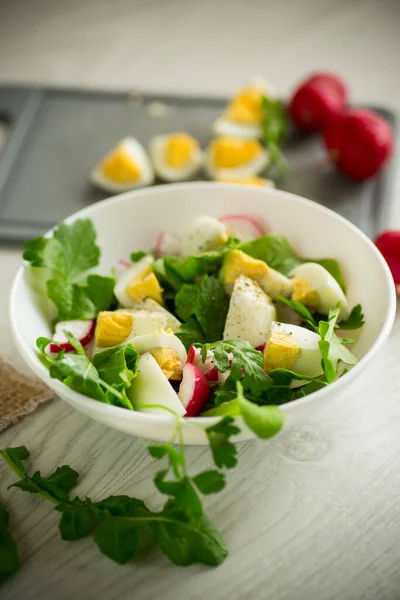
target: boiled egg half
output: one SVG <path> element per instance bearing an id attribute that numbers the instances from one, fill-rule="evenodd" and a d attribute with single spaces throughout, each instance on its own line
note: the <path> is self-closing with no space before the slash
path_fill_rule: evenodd
<path id="1" fill-rule="evenodd" d="M 152 139 L 149 146 L 149 151 L 157 176 L 167 182 L 182 181 L 187 180 L 195 176 L 203 166 L 203 153 L 196 139 L 186 133 L 172 133 L 170 134 L 157 136 Z"/>
<path id="2" fill-rule="evenodd" d="M 312 262 L 308 262 L 300 265 L 294 269 L 290 274 L 291 277 L 300 278 L 306 280 L 317 294 L 317 300 L 314 305 L 317 311 L 323 314 L 328 314 L 330 309 L 334 309 L 339 302 L 341 306 L 340 318 L 345 320 L 349 315 L 349 306 L 345 295 L 339 284 L 329 272 L 321 265 Z"/>
<path id="3" fill-rule="evenodd" d="M 126 137 L 119 142 L 95 167 L 90 176 L 91 182 L 98 187 L 110 193 L 120 193 L 126 191 L 151 185 L 154 181 L 154 171 L 148 156 L 145 150 L 138 140 L 132 137 Z"/>
<path id="4" fill-rule="evenodd" d="M 253 177 L 261 173 L 265 169 L 269 162 L 269 157 L 267 152 L 257 139 L 240 139 L 230 136 L 221 136 L 212 140 L 208 147 L 206 159 L 206 170 L 209 177 L 213 179 L 240 179 Z"/>

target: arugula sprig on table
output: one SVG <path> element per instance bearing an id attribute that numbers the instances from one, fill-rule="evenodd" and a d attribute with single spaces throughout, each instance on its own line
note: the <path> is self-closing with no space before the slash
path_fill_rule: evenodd
<path id="1" fill-rule="evenodd" d="M 9 519 L 9 514 L 5 508 L 0 503 L 0 583 L 20 569 L 20 562 L 17 545 L 8 529 Z"/>
<path id="2" fill-rule="evenodd" d="M 70 496 L 71 491 L 78 481 L 79 474 L 67 465 L 57 468 L 55 472 L 44 478 L 39 471 L 31 475 L 24 464 L 30 455 L 26 447 L 8 448 L 0 452 L 0 456 L 19 478 L 12 486 L 41 496 L 55 505 L 55 509 L 62 514 L 58 527 L 63 540 L 75 540 L 91 536 L 101 551 L 113 560 L 122 564 L 136 557 L 145 541 L 152 540 L 174 565 L 189 565 L 197 562 L 213 566 L 220 564 L 229 553 L 219 533 L 204 512 L 200 494 L 206 495 L 219 492 L 225 485 L 225 476 L 221 469 L 234 467 L 237 461 L 236 447 L 229 439 L 240 431 L 229 417 L 206 430 L 217 469 L 210 469 L 192 476 L 188 474 L 183 443 L 177 448 L 170 444 L 149 445 L 149 453 L 154 459 L 167 459 L 167 468 L 157 472 L 154 478 L 155 487 L 168 498 L 161 511 L 152 511 L 140 500 L 126 496 L 111 496 L 100 501 Z M 13 564 L 15 548 L 5 547 L 7 564 Z"/>
<path id="3" fill-rule="evenodd" d="M 100 250 L 96 243 L 96 234 L 93 223 L 90 219 L 79 219 L 71 224 L 61 223 L 53 232 L 53 237 L 38 237 L 26 242 L 23 258 L 33 266 L 49 270 L 49 275 L 46 284 L 48 298 L 52 301 L 58 310 L 56 321 L 65 321 L 77 319 L 95 319 L 99 311 L 107 309 L 113 301 L 113 292 L 115 281 L 112 277 L 106 277 L 95 274 L 86 275 L 87 271 L 97 266 L 99 262 Z"/>

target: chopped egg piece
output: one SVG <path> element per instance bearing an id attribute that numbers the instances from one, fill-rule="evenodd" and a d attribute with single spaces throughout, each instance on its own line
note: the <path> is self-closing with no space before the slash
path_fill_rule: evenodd
<path id="1" fill-rule="evenodd" d="M 135 302 L 138 302 L 146 298 L 152 298 L 160 304 L 162 303 L 162 289 L 150 265 L 148 265 L 139 273 L 130 280 L 126 286 L 125 291 L 129 298 Z"/>
<path id="2" fill-rule="evenodd" d="M 212 217 L 206 216 L 202 216 L 195 220 L 191 225 L 186 235 L 182 238 L 181 245 L 181 254 L 185 256 L 204 253 L 215 249 L 224 244 L 228 238 L 225 227 L 221 221 Z"/>
<path id="3" fill-rule="evenodd" d="M 263 132 L 262 124 L 263 118 L 262 102 L 265 95 L 272 96 L 276 93 L 269 84 L 261 78 L 257 78 L 252 82 L 237 93 L 231 100 L 222 116 L 217 119 L 213 125 L 213 130 L 216 135 L 227 135 L 244 139 L 261 137 Z"/>
<path id="4" fill-rule="evenodd" d="M 178 380 L 182 379 L 182 370 L 183 368 L 178 355 L 176 351 L 171 348 L 156 347 L 149 352 L 155 359 L 162 370 L 167 379 L 174 380 Z"/>
<path id="5" fill-rule="evenodd" d="M 256 347 L 264 343 L 267 337 L 271 324 L 276 318 L 276 310 L 269 298 L 260 287 L 257 282 L 243 275 L 239 275 L 236 279 L 230 301 L 223 337 L 224 340 L 231 339 L 242 339 L 247 341 Z"/>
<path id="6" fill-rule="evenodd" d="M 292 286 L 291 280 L 275 270 L 271 268 L 263 261 L 252 257 L 240 250 L 231 250 L 225 255 L 221 272 L 221 278 L 225 285 L 226 290 L 229 295 L 232 291 L 233 285 L 239 273 L 257 281 L 266 294 L 268 294 L 272 299 L 276 299 L 280 295 L 289 296 L 291 292 Z"/>
<path id="7" fill-rule="evenodd" d="M 149 146 L 149 150 L 157 176 L 166 181 L 184 181 L 189 179 L 196 175 L 202 167 L 203 163 L 203 154 L 197 141 L 193 137 L 186 133 L 172 133 L 170 134 L 157 136 L 152 139 Z"/>
<path id="8" fill-rule="evenodd" d="M 129 343 L 132 344 L 139 354 L 144 354 L 145 352 L 149 352 L 156 348 L 168 348 L 175 351 L 182 365 L 186 362 L 187 356 L 186 350 L 180 339 L 171 331 L 158 330 L 151 333 L 135 337 L 129 338 Z"/>
<path id="9" fill-rule="evenodd" d="M 170 329 L 173 333 L 177 333 L 180 329 L 181 323 L 176 317 L 157 302 L 151 298 L 147 298 L 143 300 L 134 304 L 133 308 L 141 311 L 145 311 L 158 316 L 161 315 L 165 318 L 165 325 L 160 325 L 157 329 L 162 329 L 166 328 Z"/>
<path id="10" fill-rule="evenodd" d="M 345 295 L 339 284 L 329 272 L 320 264 L 311 262 L 301 264 L 290 273 L 291 277 L 300 278 L 307 280 L 313 290 L 318 293 L 319 301 L 315 307 L 320 314 L 328 314 L 330 309 L 334 309 L 339 303 L 341 306 L 340 319 L 346 319 L 349 315 L 349 306 Z"/>
<path id="11" fill-rule="evenodd" d="M 268 165 L 269 159 L 267 152 L 257 139 L 242 140 L 231 136 L 221 136 L 211 141 L 207 150 L 206 167 L 208 175 L 212 178 L 217 179 L 238 179 L 252 177 L 258 175 Z"/>
<path id="12" fill-rule="evenodd" d="M 306 279 L 299 277 L 295 277 L 292 281 L 292 299 L 302 303 L 306 306 L 313 311 L 317 310 L 320 300 L 318 292 L 311 287 L 310 283 Z"/>
<path id="13" fill-rule="evenodd" d="M 134 306 L 135 302 L 127 293 L 126 288 L 130 282 L 140 275 L 146 268 L 154 262 L 154 258 L 150 255 L 146 255 L 146 256 L 122 271 L 117 280 L 114 290 L 114 294 L 122 307 L 131 308 Z"/>
<path id="14" fill-rule="evenodd" d="M 316 377 L 322 374 L 323 370 L 321 364 L 322 358 L 319 346 L 320 336 L 316 333 L 305 328 L 295 325 L 277 322 L 273 322 L 266 340 L 266 344 L 264 352 L 264 369 L 268 372 L 275 368 L 285 368 L 306 376 L 312 377 Z"/>
<path id="15" fill-rule="evenodd" d="M 118 311 L 114 312 L 110 311 L 103 311 L 98 314 L 95 332 L 95 345 L 103 348 L 118 345 L 128 338 L 132 330 L 133 318 L 130 314 Z"/>
<path id="16" fill-rule="evenodd" d="M 148 156 L 142 145 L 134 137 L 127 137 L 122 140 L 96 165 L 91 174 L 90 178 L 93 184 L 108 192 L 117 193 L 153 184 L 154 178 L 154 173 Z"/>

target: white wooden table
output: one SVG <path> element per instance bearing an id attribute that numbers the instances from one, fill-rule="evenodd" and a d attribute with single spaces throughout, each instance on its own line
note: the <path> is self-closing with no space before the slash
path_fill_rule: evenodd
<path id="1" fill-rule="evenodd" d="M 161 556 L 146 562 L 120 567 L 103 557 L 90 541 L 68 543 L 60 540 L 56 527 L 57 517 L 47 503 L 17 490 L 5 491 L 14 476 L 0 463 L 0 496 L 11 507 L 13 532 L 21 551 L 23 568 L 0 589 L 0 599 L 100 599 L 175 600 L 179 598 L 306 600 L 397 600 L 400 596 L 400 396 L 399 371 L 400 323 L 397 319 L 391 339 L 369 370 L 348 391 L 331 403 L 318 406 L 304 423 L 268 444 L 257 441 L 240 446 L 240 465 L 229 477 L 228 489 L 207 501 L 208 513 L 222 531 L 231 555 L 217 570 L 197 566 L 184 569 L 173 567 Z M 397 0 L 313 0 L 281 3 L 262 0 L 185 2 L 181 1 L 81 0 L 3 0 L 0 4 L 0 82 L 13 81 L 222 94 L 231 92 L 253 73 L 264 73 L 284 94 L 304 73 L 317 68 L 332 69 L 342 73 L 352 86 L 353 99 L 399 106 L 400 4 Z M 152 502 L 154 466 L 141 442 L 94 423 L 56 399 L 1 435 L 0 446 L 25 444 L 31 449 L 35 466 L 45 472 L 66 462 L 83 474 L 77 492 L 97 499 L 109 494 L 128 493 Z M 1 247 L 0 353 L 26 372 L 9 335 L 6 314 L 7 297 L 13 275 L 20 261 L 21 248 Z M 188 452 L 191 464 L 196 471 L 210 464 L 206 449 L 192 448 Z M 400 210 L 393 215 L 393 226 L 400 225 Z"/>

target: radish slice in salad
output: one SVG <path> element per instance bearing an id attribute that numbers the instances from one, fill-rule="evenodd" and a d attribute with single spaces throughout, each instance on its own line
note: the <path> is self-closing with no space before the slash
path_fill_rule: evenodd
<path id="1" fill-rule="evenodd" d="M 186 416 L 191 417 L 199 415 L 207 403 L 210 393 L 209 385 L 206 378 L 194 364 L 187 362 L 183 368 L 183 377 L 179 389 L 178 396 L 186 410 Z"/>
<path id="2" fill-rule="evenodd" d="M 155 253 L 157 257 L 168 256 L 176 256 L 180 254 L 180 243 L 178 239 L 172 235 L 167 232 L 161 232 L 158 237 L 156 243 L 155 249 Z"/>
<path id="3" fill-rule="evenodd" d="M 206 378 L 210 382 L 218 382 L 219 377 L 219 373 L 218 369 L 214 366 L 213 357 L 213 352 L 209 350 L 207 353 L 207 357 L 204 363 L 202 359 L 200 350 L 193 346 L 188 350 L 187 362 L 194 364 L 199 370 Z"/>
<path id="4" fill-rule="evenodd" d="M 246 215 L 228 215 L 219 219 L 225 226 L 228 235 L 237 238 L 243 242 L 248 242 L 263 236 L 266 234 L 266 229 L 263 227 L 256 221 L 252 218 Z"/>
<path id="5" fill-rule="evenodd" d="M 53 341 L 58 343 L 50 343 L 50 352 L 58 353 L 64 350 L 70 352 L 75 351 L 73 347 L 68 341 L 64 333 L 66 331 L 74 335 L 80 342 L 82 346 L 86 346 L 90 342 L 93 337 L 95 329 L 95 320 L 74 320 L 70 321 L 60 322 L 56 325 Z"/>

